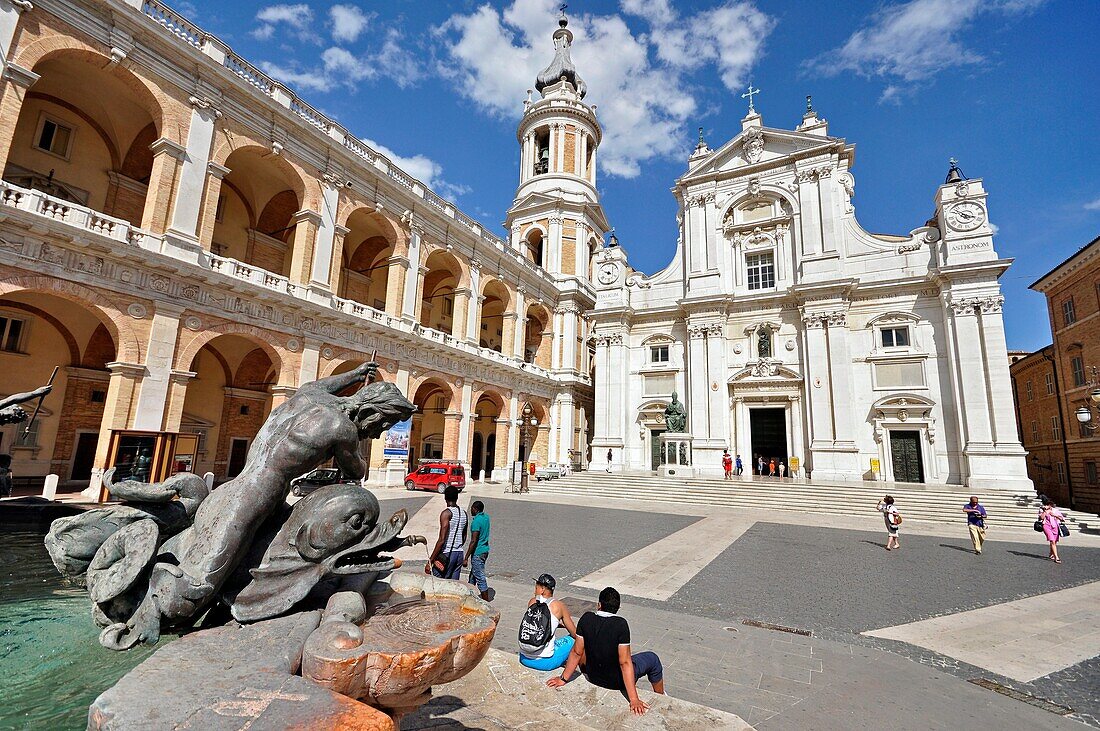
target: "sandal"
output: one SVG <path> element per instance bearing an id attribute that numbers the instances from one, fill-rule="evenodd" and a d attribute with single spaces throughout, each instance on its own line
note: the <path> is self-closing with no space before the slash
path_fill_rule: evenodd
<path id="1" fill-rule="evenodd" d="M 1055 563 L 1061 564 L 1063 562 L 1059 559 L 1057 558 L 1055 558 L 1053 559 Z"/>

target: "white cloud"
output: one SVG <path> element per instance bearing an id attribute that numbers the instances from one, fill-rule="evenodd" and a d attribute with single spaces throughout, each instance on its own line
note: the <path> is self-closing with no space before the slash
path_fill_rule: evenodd
<path id="1" fill-rule="evenodd" d="M 946 69 L 983 63 L 986 59 L 981 53 L 966 46 L 960 38 L 960 34 L 982 20 L 982 16 L 1014 14 L 1030 10 L 1042 4 L 1045 0 L 911 0 L 907 2 L 889 5 L 872 14 L 865 25 L 854 33 L 838 48 L 827 52 L 805 63 L 805 68 L 825 76 L 833 76 L 849 71 L 868 77 L 881 77 L 891 80 L 879 101 L 897 103 L 902 92 Z"/>
<path id="2" fill-rule="evenodd" d="M 365 13 L 358 6 L 342 4 L 336 4 L 330 8 L 329 13 L 332 26 L 332 38 L 339 43 L 351 43 L 357 40 L 360 35 L 366 28 L 374 14 L 369 15 Z"/>
<path id="3" fill-rule="evenodd" d="M 413 86 L 425 76 L 425 71 L 421 62 L 399 30 L 391 28 L 387 33 L 381 48 L 370 57 L 378 72 L 386 76 L 403 89 Z"/>
<path id="4" fill-rule="evenodd" d="M 404 157 L 396 153 L 391 149 L 370 139 L 363 139 L 365 143 L 384 156 L 410 175 L 431 187 L 436 193 L 452 201 L 458 196 L 467 193 L 471 190 L 468 186 L 450 183 L 443 178 L 443 169 L 440 164 L 424 155 L 419 154 L 411 157 Z"/>
<path id="5" fill-rule="evenodd" d="M 307 4 L 281 4 L 269 6 L 261 9 L 255 16 L 260 23 L 252 32 L 253 36 L 264 41 L 272 38 L 279 24 L 284 24 L 293 32 L 301 38 L 308 37 L 313 17 L 312 11 Z"/>
<path id="6" fill-rule="evenodd" d="M 321 66 L 310 69 L 302 69 L 293 64 L 286 66 L 263 61 L 260 65 L 265 72 L 296 89 L 328 92 L 341 85 L 353 90 L 358 82 L 373 78 L 377 75 L 375 67 L 343 48 L 337 47 L 330 47 L 321 54 Z"/>
<path id="7" fill-rule="evenodd" d="M 1099 198 L 1087 203 L 1083 206 L 1085 210 L 1092 211 L 1100 211 L 1100 198 Z"/>
<path id="8" fill-rule="evenodd" d="M 685 154 L 690 146 L 686 124 L 699 107 L 695 94 L 682 75 L 710 62 L 717 66 L 727 87 L 738 87 L 762 51 L 763 41 L 775 22 L 748 2 L 730 2 L 681 18 L 667 0 L 623 0 L 623 11 L 650 23 L 653 33 L 646 35 L 633 33 L 622 15 L 585 15 L 570 18 L 570 28 L 575 34 L 572 56 L 590 91 L 585 101 L 596 104 L 604 135 L 599 158 L 602 169 L 611 175 L 637 177 L 642 163 L 650 159 Z M 455 81 L 456 90 L 493 115 L 505 117 L 519 115 L 526 89 L 532 88 L 537 73 L 553 59 L 551 39 L 557 4 L 556 0 L 515 0 L 501 12 L 486 3 L 469 14 L 455 14 L 434 31 L 443 51 L 438 70 Z"/>

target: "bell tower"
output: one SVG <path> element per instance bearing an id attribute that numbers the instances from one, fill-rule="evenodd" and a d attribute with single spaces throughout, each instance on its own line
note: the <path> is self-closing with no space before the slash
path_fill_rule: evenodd
<path id="1" fill-rule="evenodd" d="M 505 222 L 510 231 L 510 244 L 528 259 L 558 279 L 577 278 L 589 282 L 592 277 L 592 258 L 609 228 L 600 203 L 596 185 L 596 153 L 603 135 L 593 107 L 583 102 L 588 90 L 570 56 L 573 35 L 563 11 L 553 36 L 554 58 L 538 75 L 534 86 L 541 98 L 533 101 L 530 90 L 516 134 L 520 146 L 519 185 Z"/>

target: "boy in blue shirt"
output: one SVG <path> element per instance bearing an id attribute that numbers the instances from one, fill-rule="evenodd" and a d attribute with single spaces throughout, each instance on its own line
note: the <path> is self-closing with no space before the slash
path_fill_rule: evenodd
<path id="1" fill-rule="evenodd" d="M 977 496 L 971 496 L 969 503 L 964 506 L 963 509 L 967 516 L 968 527 L 973 546 L 976 554 L 981 555 L 982 549 L 985 538 L 985 520 L 987 516 L 987 511 L 979 502 Z"/>
<path id="2" fill-rule="evenodd" d="M 482 600 L 489 601 L 488 585 L 485 573 L 485 565 L 489 552 L 490 518 L 484 511 L 484 503 L 478 499 L 471 504 L 470 513 L 472 517 L 470 525 L 471 536 L 468 547 L 464 565 L 470 567 L 469 583 L 477 585 Z"/>

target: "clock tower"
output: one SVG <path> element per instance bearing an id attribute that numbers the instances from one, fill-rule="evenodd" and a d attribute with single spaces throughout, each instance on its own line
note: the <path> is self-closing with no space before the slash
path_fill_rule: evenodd
<path id="1" fill-rule="evenodd" d="M 937 225 L 941 233 L 940 252 L 941 260 L 946 266 L 998 260 L 998 256 L 994 250 L 992 229 L 988 221 L 987 194 L 980 179 L 965 179 L 953 158 L 950 169 L 944 184 L 939 188 L 936 198 L 936 213 Z"/>

